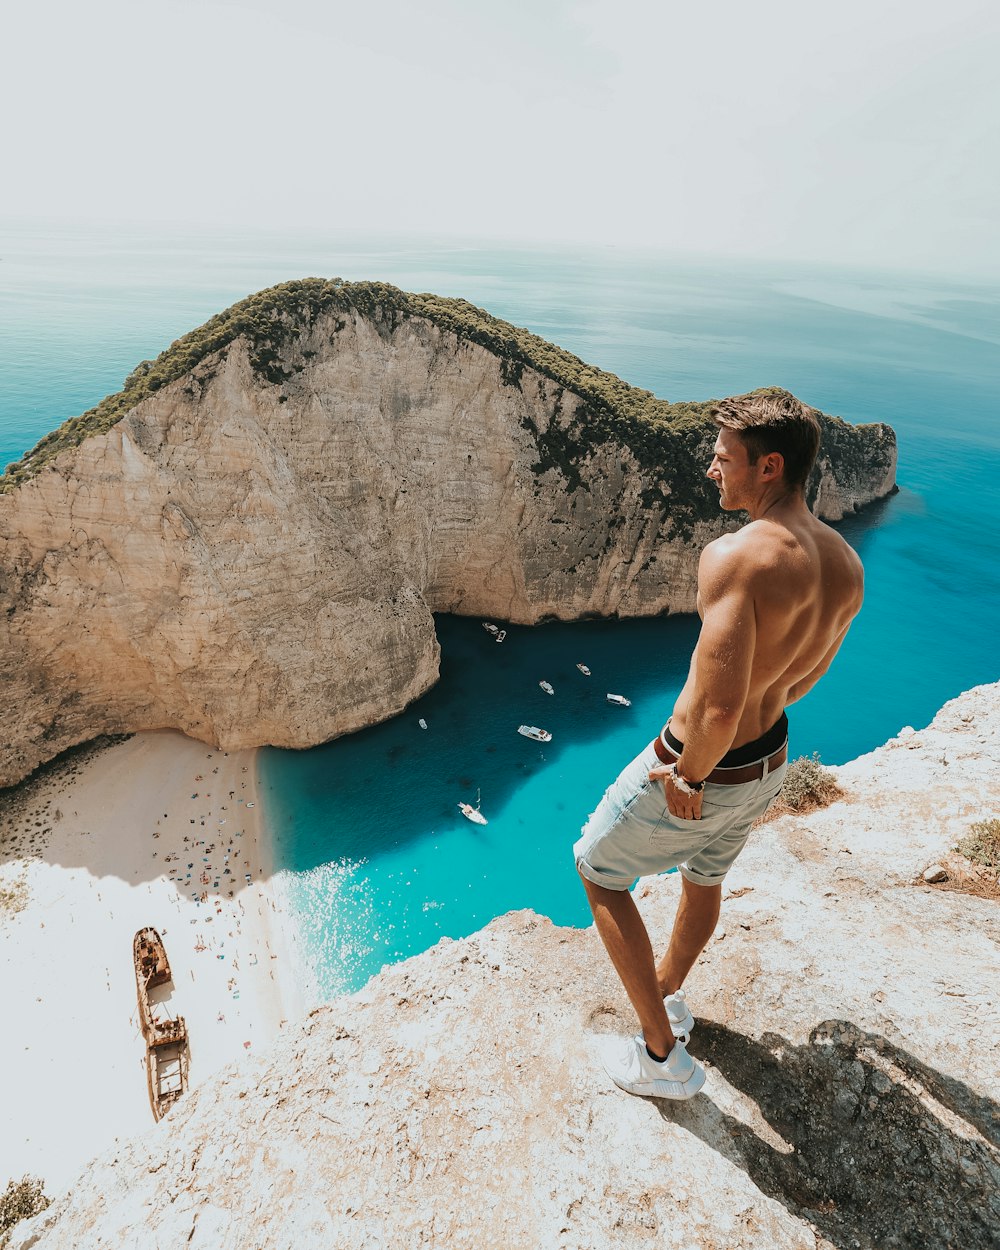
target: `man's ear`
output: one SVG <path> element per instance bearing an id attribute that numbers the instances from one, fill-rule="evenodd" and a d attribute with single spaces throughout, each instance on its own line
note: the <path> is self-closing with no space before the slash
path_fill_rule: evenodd
<path id="1" fill-rule="evenodd" d="M 784 470 L 784 458 L 781 452 L 773 451 L 761 456 L 761 477 L 766 480 L 772 481 L 781 477 Z"/>

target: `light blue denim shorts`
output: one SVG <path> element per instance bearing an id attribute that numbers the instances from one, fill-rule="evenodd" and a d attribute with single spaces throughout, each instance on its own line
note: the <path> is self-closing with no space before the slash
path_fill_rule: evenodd
<path id="1" fill-rule="evenodd" d="M 780 789 L 787 769 L 787 760 L 761 779 L 735 785 L 705 784 L 701 819 L 676 818 L 666 807 L 662 782 L 649 782 L 648 771 L 662 765 L 651 743 L 620 773 L 586 823 L 574 848 L 578 871 L 591 882 L 614 890 L 627 891 L 640 876 L 659 874 L 678 867 L 685 878 L 698 885 L 711 886 L 721 883 L 745 844 L 752 824 L 765 813 Z"/>

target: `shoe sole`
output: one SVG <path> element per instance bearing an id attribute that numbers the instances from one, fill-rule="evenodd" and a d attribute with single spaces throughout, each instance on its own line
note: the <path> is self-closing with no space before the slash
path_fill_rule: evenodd
<path id="1" fill-rule="evenodd" d="M 675 1100 L 687 1100 L 695 1096 L 705 1086 L 706 1074 L 704 1068 L 697 1066 L 685 1082 L 659 1079 L 646 1083 L 641 1086 L 634 1086 L 621 1082 L 609 1073 L 615 1084 L 625 1092 L 643 1097 L 654 1097 Z"/>

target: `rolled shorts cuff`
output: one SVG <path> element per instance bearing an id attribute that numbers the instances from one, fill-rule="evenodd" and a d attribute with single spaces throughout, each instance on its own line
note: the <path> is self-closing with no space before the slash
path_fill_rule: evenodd
<path id="1" fill-rule="evenodd" d="M 592 867 L 581 857 L 576 857 L 576 865 L 578 873 L 588 881 L 600 887 L 619 892 L 626 892 L 630 890 L 635 880 L 634 876 L 626 880 L 613 877 Z"/>
<path id="2" fill-rule="evenodd" d="M 680 874 L 687 880 L 697 885 L 709 887 L 722 884 L 728 874 L 728 870 L 720 875 L 708 876 L 697 872 L 687 867 L 687 865 L 682 863 L 678 867 Z"/>

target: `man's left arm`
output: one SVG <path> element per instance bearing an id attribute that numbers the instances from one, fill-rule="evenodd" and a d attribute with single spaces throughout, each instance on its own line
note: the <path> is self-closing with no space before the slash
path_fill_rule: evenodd
<path id="1" fill-rule="evenodd" d="M 735 738 L 748 696 L 756 638 L 755 605 L 745 559 L 724 540 L 706 547 L 699 567 L 699 590 L 703 620 L 693 664 L 694 685 L 685 715 L 684 748 L 675 768 L 663 776 L 667 805 L 673 814 L 691 819 L 700 817 L 702 800 L 701 792 L 688 793 L 674 782 L 674 772 L 691 783 L 703 780 L 730 748 Z"/>

